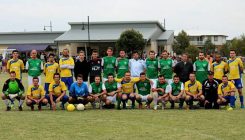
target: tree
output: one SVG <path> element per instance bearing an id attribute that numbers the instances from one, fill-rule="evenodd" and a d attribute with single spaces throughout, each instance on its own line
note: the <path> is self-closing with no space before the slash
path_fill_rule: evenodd
<path id="1" fill-rule="evenodd" d="M 176 39 L 175 37 L 176 41 L 175 40 L 173 46 L 173 50 L 177 55 L 178 53 L 178 55 L 183 53 L 184 52 L 186 48 L 190 46 L 190 42 L 189 38 L 187 34 L 183 29 L 176 37 Z"/>
<path id="2" fill-rule="evenodd" d="M 207 39 L 204 44 L 204 53 L 209 54 L 214 53 L 215 52 L 215 48 L 216 48 L 214 44 L 212 43 L 211 39 Z"/>
<path id="3" fill-rule="evenodd" d="M 198 55 L 200 51 L 197 47 L 191 45 L 185 49 L 185 52 L 189 55 L 189 59 L 190 57 L 193 63 L 196 59 L 196 58 Z"/>
<path id="4" fill-rule="evenodd" d="M 245 35 L 242 35 L 238 38 L 233 38 L 231 42 L 231 49 L 235 50 L 237 53 L 237 55 L 245 55 Z"/>
<path id="5" fill-rule="evenodd" d="M 121 50 L 122 49 L 126 51 L 128 53 L 132 53 L 134 51 L 140 51 L 142 52 L 146 42 L 145 41 L 142 34 L 139 32 L 133 29 L 129 29 L 131 30 L 127 30 L 121 33 L 120 38 L 117 40 L 116 45 L 117 51 Z"/>
<path id="6" fill-rule="evenodd" d="M 227 42 L 221 47 L 220 52 L 221 56 L 228 57 L 229 57 L 229 51 L 231 47 L 231 43 L 229 42 Z"/>

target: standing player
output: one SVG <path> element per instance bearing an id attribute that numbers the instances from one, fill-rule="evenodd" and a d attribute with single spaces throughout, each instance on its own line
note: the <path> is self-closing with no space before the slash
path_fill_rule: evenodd
<path id="1" fill-rule="evenodd" d="M 165 107 L 166 102 L 169 100 L 169 94 L 170 90 L 168 84 L 165 80 L 165 79 L 163 75 L 159 75 L 156 84 L 153 85 L 153 90 L 152 88 L 153 93 L 154 109 L 155 110 L 157 110 L 157 105 L 160 101 L 162 104 L 162 109 L 166 108 Z"/>
<path id="2" fill-rule="evenodd" d="M 208 74 L 208 79 L 207 79 L 202 83 L 203 89 L 203 94 L 205 97 L 205 101 L 204 103 L 205 109 L 218 109 L 219 107 L 217 103 L 218 96 L 217 93 L 218 88 L 219 84 L 217 80 L 214 79 L 214 75 L 213 72 L 210 71 Z"/>
<path id="3" fill-rule="evenodd" d="M 43 87 L 44 86 L 42 86 L 38 84 L 39 82 L 39 78 L 37 77 L 33 77 L 33 84 L 29 86 L 27 92 L 27 96 L 26 105 L 31 107 L 31 110 L 34 111 L 34 105 L 37 104 L 38 106 L 38 110 L 41 110 L 42 105 L 46 105 L 48 102 L 48 101 L 45 97 L 45 91 Z"/>
<path id="4" fill-rule="evenodd" d="M 155 85 L 157 80 L 158 74 L 158 61 L 155 56 L 155 52 L 154 51 L 150 51 L 149 54 L 149 58 L 146 59 L 146 73 L 148 78 L 152 80 Z"/>
<path id="5" fill-rule="evenodd" d="M 84 51 L 80 51 L 79 55 L 79 59 L 75 62 L 74 73 L 74 74 L 76 78 L 78 74 L 82 74 L 83 76 L 83 80 L 87 85 L 88 80 L 89 68 L 90 70 L 89 65 L 89 64 L 85 58 L 85 56 Z"/>
<path id="6" fill-rule="evenodd" d="M 64 107 L 65 103 L 69 100 L 69 98 L 66 94 L 67 88 L 64 82 L 60 81 L 60 75 L 59 73 L 55 73 L 53 76 L 54 81 L 49 85 L 49 93 L 48 97 L 46 94 L 46 97 L 49 101 L 50 105 L 51 105 L 53 110 L 55 111 L 56 109 L 56 104 L 60 102 L 62 102 L 60 106 L 63 111 L 66 108 Z"/>
<path id="7" fill-rule="evenodd" d="M 61 59 L 59 60 L 60 70 L 61 80 L 65 83 L 68 88 L 69 90 L 70 88 L 70 87 L 73 82 L 73 76 L 72 71 L 74 68 L 74 61 L 72 57 L 69 57 L 69 51 L 68 49 L 64 49 L 63 51 L 63 55 Z"/>
<path id="8" fill-rule="evenodd" d="M 215 57 L 215 62 L 213 63 L 212 64 L 210 68 L 210 69 L 214 74 L 214 79 L 218 81 L 220 83 L 222 82 L 222 78 L 228 71 L 228 64 L 225 62 L 221 60 L 221 58 L 220 54 L 216 54 Z"/>
<path id="9" fill-rule="evenodd" d="M 146 74 L 143 71 L 140 75 L 140 80 L 137 82 L 136 82 L 135 86 L 138 90 L 138 94 L 136 94 L 136 100 L 139 104 L 139 109 L 142 109 L 142 102 L 146 102 L 147 106 L 147 109 L 150 109 L 150 105 L 153 99 L 152 95 L 150 94 L 151 92 L 151 86 L 152 88 L 151 82 L 150 80 L 146 78 Z"/>
<path id="10" fill-rule="evenodd" d="M 44 86 L 46 93 L 47 96 L 49 93 L 49 86 L 50 84 L 53 80 L 54 74 L 58 72 L 59 72 L 59 67 L 58 63 L 56 63 L 54 59 L 55 55 L 51 53 L 50 55 L 49 53 L 48 61 L 49 62 L 45 63 L 44 67 L 45 83 L 45 88 Z"/>
<path id="11" fill-rule="evenodd" d="M 117 60 L 117 65 L 116 63 L 117 69 L 117 79 L 121 79 L 128 70 L 129 72 L 129 61 L 126 57 L 126 54 L 124 50 L 120 50 L 119 54 L 120 56 Z"/>
<path id="12" fill-rule="evenodd" d="M 17 77 L 20 81 L 22 78 L 22 72 L 24 69 L 24 64 L 22 60 L 18 58 L 19 56 L 19 52 L 16 50 L 15 49 L 12 53 L 12 57 L 14 57 L 8 61 L 7 64 L 7 70 L 10 74 L 11 71 L 14 71 L 16 74 L 16 79 Z"/>
<path id="13" fill-rule="evenodd" d="M 188 61 L 188 55 L 184 53 L 183 55 L 182 53 L 182 61 L 176 64 L 174 70 L 175 73 L 179 76 L 180 80 L 180 81 L 184 83 L 189 80 L 189 76 L 191 72 L 192 73 L 193 71 L 193 67 L 192 63 Z"/>
<path id="14" fill-rule="evenodd" d="M 182 82 L 181 83 L 179 78 L 176 74 L 173 79 L 173 84 L 172 82 L 169 86 L 168 84 L 170 90 L 169 95 L 169 99 L 171 104 L 171 108 L 174 109 L 175 103 L 178 102 L 179 102 L 179 109 L 182 109 L 183 108 L 183 104 L 185 99 L 184 94 L 184 84 Z"/>
<path id="15" fill-rule="evenodd" d="M 37 52 L 36 50 L 32 50 L 30 56 L 31 54 L 31 58 L 26 62 L 26 68 L 28 71 L 28 85 L 32 85 L 33 83 L 32 84 L 33 80 L 33 77 L 38 77 L 39 85 L 41 85 L 41 75 L 43 68 L 43 64 L 42 60 L 38 59 L 37 56 Z"/>
<path id="16" fill-rule="evenodd" d="M 235 107 L 235 86 L 232 82 L 228 81 L 228 77 L 224 75 L 222 78 L 222 83 L 219 85 L 218 90 L 218 98 L 217 103 L 220 105 L 225 104 L 226 106 L 229 102 L 230 103 L 230 107 L 233 108 Z M 229 109 L 228 107 L 227 109 Z"/>
<path id="17" fill-rule="evenodd" d="M 106 93 L 105 90 L 102 89 L 103 82 L 102 84 L 101 79 L 101 78 L 98 74 L 96 77 L 95 75 L 95 79 L 94 81 L 96 82 L 91 83 L 89 86 L 89 95 L 90 101 L 92 105 L 92 106 L 95 110 L 96 106 L 96 102 L 99 102 L 100 104 L 100 109 L 102 109 L 102 105 L 101 101 L 103 100 L 101 100 L 103 95 Z"/>
<path id="18" fill-rule="evenodd" d="M 230 59 L 228 61 L 229 76 L 229 80 L 233 80 L 235 85 L 238 90 L 241 106 L 241 108 L 244 108 L 244 100 L 242 92 L 243 85 L 242 80 L 243 67 L 243 63 L 240 58 L 237 58 L 236 56 L 236 52 L 234 50 L 230 50 Z"/>
<path id="19" fill-rule="evenodd" d="M 201 83 L 205 80 L 207 79 L 208 71 L 210 71 L 210 67 L 209 62 L 205 60 L 205 57 L 203 52 L 199 52 L 199 59 L 194 62 L 193 66 L 193 70 L 196 74 L 196 80 L 200 82 Z"/>
<path id="20" fill-rule="evenodd" d="M 97 50 L 93 50 L 92 55 L 92 59 L 89 61 L 90 69 L 89 73 L 90 77 L 90 83 L 93 83 L 95 79 L 95 76 L 99 75 L 100 77 L 101 75 L 102 68 L 101 63 L 102 61 L 99 57 L 98 59 L 98 54 Z"/>
<path id="21" fill-rule="evenodd" d="M 175 64 L 172 59 L 169 58 L 168 53 L 165 49 L 162 53 L 162 57 L 164 57 L 158 61 L 158 67 L 160 70 L 160 74 L 164 76 L 166 81 L 169 83 L 167 84 L 171 84 L 173 82 L 172 77 L 173 73 L 173 69 L 175 65 L 173 64 Z"/>
<path id="22" fill-rule="evenodd" d="M 115 81 L 113 74 L 109 73 L 111 74 L 108 74 L 108 80 L 104 82 L 103 87 L 102 85 L 102 90 L 104 90 L 106 94 L 102 96 L 104 97 L 102 98 L 103 102 L 105 102 L 105 107 L 108 108 L 113 108 L 115 105 L 116 101 L 118 101 L 117 104 L 117 109 L 120 109 L 120 104 L 121 102 L 120 97 L 121 97 L 119 93 L 121 91 L 121 87 L 120 84 Z"/>
<path id="23" fill-rule="evenodd" d="M 189 109 L 193 109 L 193 101 L 199 101 L 199 103 L 200 105 L 203 101 L 204 103 L 205 98 L 202 93 L 202 85 L 198 80 L 197 82 L 196 77 L 194 73 L 191 73 L 189 76 L 190 81 L 185 82 L 185 87 L 186 99 L 185 97 L 186 102 L 189 107 Z"/>
<path id="24" fill-rule="evenodd" d="M 87 84 L 83 82 L 83 76 L 80 74 L 78 74 L 76 78 L 78 80 L 72 84 L 70 88 L 69 97 L 70 95 L 69 99 L 69 103 L 74 104 L 81 104 L 86 105 L 89 101 L 88 94 L 89 96 L 88 88 Z"/>
<path id="25" fill-rule="evenodd" d="M 115 75 L 116 65 L 117 61 L 116 63 L 116 57 L 113 56 L 113 50 L 110 46 L 107 50 L 107 56 L 105 57 L 103 57 L 102 62 L 102 64 L 101 64 L 103 68 L 103 75 L 104 79 L 103 82 L 107 80 L 106 78 L 107 78 L 109 73 L 113 73 L 111 74 Z"/>
<path id="26" fill-rule="evenodd" d="M 11 110 L 11 106 L 9 105 L 8 100 L 9 100 L 13 103 L 16 98 L 19 102 L 19 111 L 22 111 L 22 105 L 25 99 L 25 96 L 23 96 L 24 90 L 24 88 L 21 82 L 17 77 L 16 79 L 16 73 L 13 71 L 10 72 L 10 77 L 4 84 L 2 92 L 3 92 L 2 96 L 2 100 L 3 100 L 7 108 L 6 111 L 10 111 Z"/>
<path id="27" fill-rule="evenodd" d="M 132 77 L 140 77 L 140 73 L 145 72 L 146 64 L 145 66 L 145 61 L 140 59 L 139 60 L 139 56 L 138 52 L 134 52 L 133 54 L 133 58 L 129 60 L 129 67 L 131 74 Z"/>

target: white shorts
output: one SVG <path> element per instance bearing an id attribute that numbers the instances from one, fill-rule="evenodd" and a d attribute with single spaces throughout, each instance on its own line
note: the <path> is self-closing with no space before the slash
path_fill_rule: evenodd
<path id="1" fill-rule="evenodd" d="M 141 102 L 148 102 L 148 100 L 147 100 L 149 95 L 148 93 L 148 95 L 144 95 L 143 97 L 143 95 L 139 95 L 141 99 Z"/>
<path id="2" fill-rule="evenodd" d="M 28 75 L 28 86 L 33 85 L 33 77 Z M 39 85 L 41 85 L 41 76 L 38 76 L 39 80 Z"/>
<path id="3" fill-rule="evenodd" d="M 173 84 L 173 79 L 165 79 L 166 82 L 170 85 L 172 82 Z"/>
<path id="4" fill-rule="evenodd" d="M 114 104 L 115 102 L 116 104 L 116 94 L 113 96 L 108 96 L 105 98 Z"/>

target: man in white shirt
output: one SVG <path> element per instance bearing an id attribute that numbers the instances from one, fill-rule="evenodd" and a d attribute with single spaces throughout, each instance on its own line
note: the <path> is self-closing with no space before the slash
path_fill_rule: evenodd
<path id="1" fill-rule="evenodd" d="M 146 68 L 146 65 L 144 60 L 139 59 L 139 55 L 138 52 L 134 52 L 133 55 L 133 59 L 130 59 L 129 62 L 129 67 L 131 74 L 132 77 L 140 77 L 140 73 L 145 72 Z"/>

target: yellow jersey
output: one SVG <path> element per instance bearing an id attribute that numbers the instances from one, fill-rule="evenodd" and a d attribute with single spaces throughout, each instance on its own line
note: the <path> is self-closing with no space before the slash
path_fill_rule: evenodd
<path id="1" fill-rule="evenodd" d="M 53 92 L 53 95 L 57 97 L 61 95 L 63 91 L 66 91 L 67 89 L 67 88 L 64 82 L 60 81 L 60 82 L 61 83 L 57 84 L 53 81 L 49 86 L 49 92 Z"/>
<path id="2" fill-rule="evenodd" d="M 53 81 L 53 77 L 56 72 L 59 72 L 59 67 L 58 63 L 51 63 L 47 62 L 49 63 L 45 63 L 44 68 L 45 79 L 45 83 L 51 83 Z"/>
<path id="3" fill-rule="evenodd" d="M 24 65 L 23 61 L 19 59 L 15 60 L 14 59 L 10 59 L 7 63 L 7 70 L 8 68 L 10 72 L 13 71 L 15 71 L 16 75 L 16 78 L 21 79 L 22 75 L 21 70 L 24 70 Z"/>
<path id="4" fill-rule="evenodd" d="M 210 70 L 214 73 L 214 78 L 217 79 L 222 80 L 222 77 L 226 74 L 224 73 L 228 71 L 228 64 L 226 62 L 222 61 L 219 63 L 216 62 L 212 63 Z"/>
<path id="5" fill-rule="evenodd" d="M 120 82 L 121 87 L 122 91 L 122 93 L 127 94 L 133 93 L 134 91 L 135 83 L 139 81 L 139 78 L 131 78 L 131 80 L 129 82 L 121 79 L 121 80 L 117 82 Z"/>
<path id="6" fill-rule="evenodd" d="M 235 89 L 235 85 L 231 82 L 229 80 L 227 84 L 221 83 L 220 85 L 219 83 L 218 90 L 218 95 L 223 95 L 224 92 L 228 92 L 234 89 Z"/>
<path id="7" fill-rule="evenodd" d="M 185 91 L 188 92 L 192 93 L 193 94 L 198 94 L 200 90 L 201 92 L 202 89 L 202 84 L 198 81 L 196 79 L 195 83 L 193 83 L 189 80 L 190 81 L 185 82 Z"/>
<path id="8" fill-rule="evenodd" d="M 29 85 L 27 92 L 27 96 L 30 96 L 34 99 L 39 99 L 45 96 L 45 91 L 43 87 L 44 86 L 38 85 L 40 86 L 36 87 L 32 85 L 30 87 Z"/>
<path id="9" fill-rule="evenodd" d="M 67 68 L 61 69 L 61 66 L 64 65 L 74 66 L 74 61 L 72 57 L 68 57 L 70 58 L 61 58 L 59 62 L 60 67 L 60 71 L 61 77 L 72 77 L 72 70 Z"/>
<path id="10" fill-rule="evenodd" d="M 241 72 L 242 69 L 243 71 L 243 63 L 241 59 L 239 58 L 235 58 L 234 60 L 230 59 L 228 61 L 229 77 L 229 80 L 240 79 L 241 77 L 242 70 Z"/>

